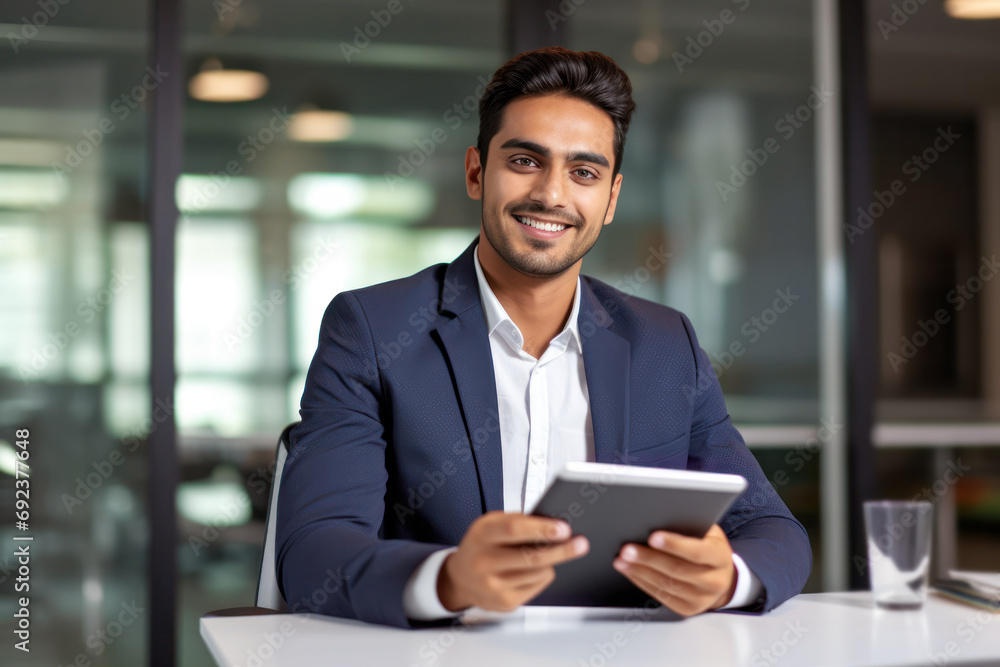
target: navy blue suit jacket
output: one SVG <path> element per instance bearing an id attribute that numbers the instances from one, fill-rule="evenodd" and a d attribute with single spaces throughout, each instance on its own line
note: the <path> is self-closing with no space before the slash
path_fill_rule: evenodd
<path id="1" fill-rule="evenodd" d="M 416 567 L 434 550 L 458 544 L 469 525 L 486 511 L 503 510 L 501 440 L 491 349 L 472 258 L 477 240 L 451 264 L 438 264 L 403 279 L 338 294 L 327 308 L 301 402 L 301 422 L 291 433 L 292 448 L 281 478 L 277 516 L 276 565 L 279 583 L 290 608 L 409 628 L 402 601 L 405 584 Z M 760 579 L 765 591 L 758 610 L 769 610 L 801 591 L 813 561 L 806 531 L 781 501 L 731 422 L 708 356 L 699 347 L 690 321 L 676 310 L 623 293 L 591 277 L 582 276 L 579 320 L 597 461 L 742 474 L 750 485 L 720 523 L 735 550 Z"/>

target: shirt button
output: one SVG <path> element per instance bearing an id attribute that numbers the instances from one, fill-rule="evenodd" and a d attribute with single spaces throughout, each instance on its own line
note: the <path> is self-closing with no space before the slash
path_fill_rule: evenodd
<path id="1" fill-rule="evenodd" d="M 533 464 L 538 465 L 545 463 L 545 454 L 536 453 L 531 456 L 531 460 Z"/>

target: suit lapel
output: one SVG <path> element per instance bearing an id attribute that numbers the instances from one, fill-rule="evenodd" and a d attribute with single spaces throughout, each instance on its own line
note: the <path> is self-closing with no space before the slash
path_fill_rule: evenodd
<path id="1" fill-rule="evenodd" d="M 504 509 L 502 458 L 496 386 L 491 349 L 472 256 L 477 240 L 446 269 L 441 299 L 444 311 L 450 312 L 456 316 L 434 329 L 443 348 L 453 377 L 473 454 L 481 489 L 485 512 Z M 445 291 L 450 289 L 455 296 L 446 300 Z"/>
<path id="2" fill-rule="evenodd" d="M 595 457 L 597 462 L 608 463 L 624 463 L 629 422 L 630 343 L 610 328 L 614 321 L 600 303 L 589 286 L 587 278 L 581 277 L 581 300 L 578 323 L 582 344 L 585 370 L 595 444 Z"/>
<path id="3" fill-rule="evenodd" d="M 495 379 L 491 348 L 472 257 L 478 238 L 446 269 L 441 298 L 443 312 L 450 312 L 454 317 L 432 330 L 441 343 L 453 377 L 467 431 L 472 447 L 485 511 L 504 510 L 502 455 Z M 611 328 L 614 321 L 598 300 L 586 278 L 581 277 L 581 300 L 578 323 L 582 344 L 597 462 L 624 463 L 628 435 L 630 343 Z"/>

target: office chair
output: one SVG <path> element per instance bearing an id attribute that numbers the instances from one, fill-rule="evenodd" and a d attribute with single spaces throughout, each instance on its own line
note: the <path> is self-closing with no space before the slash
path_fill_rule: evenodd
<path id="1" fill-rule="evenodd" d="M 291 446 L 289 438 L 290 432 L 297 422 L 286 427 L 281 434 L 276 449 L 274 472 L 270 490 L 265 522 L 265 536 L 263 552 L 260 567 L 255 606 L 278 611 L 287 611 L 288 607 L 279 590 L 275 569 L 275 549 L 276 519 L 278 495 L 283 467 Z"/>

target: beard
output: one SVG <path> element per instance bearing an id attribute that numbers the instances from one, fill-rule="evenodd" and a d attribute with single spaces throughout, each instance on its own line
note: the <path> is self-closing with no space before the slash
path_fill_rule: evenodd
<path id="1" fill-rule="evenodd" d="M 598 225 L 597 232 L 591 240 L 585 237 L 587 225 L 583 218 L 547 209 L 534 202 L 511 202 L 501 209 L 497 206 L 490 206 L 484 192 L 482 214 L 483 227 L 488 241 L 505 263 L 522 274 L 535 277 L 550 277 L 562 274 L 586 255 L 595 244 L 603 225 Z M 536 215 L 547 219 L 564 221 L 572 226 L 564 234 L 571 237 L 548 240 L 521 236 L 532 249 L 526 252 L 517 250 L 513 238 L 514 232 L 504 233 L 504 226 L 511 224 L 521 225 L 513 217 L 515 212 L 522 216 Z M 567 247 L 556 256 L 551 255 L 551 250 L 560 243 Z"/>

